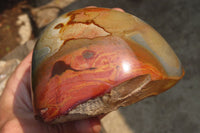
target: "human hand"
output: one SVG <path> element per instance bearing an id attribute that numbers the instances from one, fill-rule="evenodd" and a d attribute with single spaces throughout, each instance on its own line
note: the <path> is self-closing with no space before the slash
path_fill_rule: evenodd
<path id="1" fill-rule="evenodd" d="M 40 121 L 35 120 L 33 110 L 31 96 L 30 68 L 31 64 L 32 56 L 32 51 L 21 63 L 14 72 L 9 79 L 2 95 L 0 98 L 0 132 L 3 133 L 58 133 L 97 133 L 101 130 L 100 121 L 98 118 L 94 118 L 86 120 L 77 121 L 54 125 L 49 125 Z M 124 12 L 123 9 L 118 8 L 114 8 L 112 9 Z M 95 6 L 89 6 L 91 7 L 86 7 L 88 8 L 92 8 Z"/>
<path id="2" fill-rule="evenodd" d="M 100 122 L 98 118 L 95 118 L 91 119 L 65 123 L 64 124 L 50 125 L 44 123 L 40 121 L 35 120 L 33 110 L 31 97 L 30 66 L 31 66 L 32 52 L 21 62 L 21 63 L 9 79 L 2 95 L 0 98 L 0 132 L 3 133 L 97 133 L 100 131 L 101 125 L 100 127 Z"/>

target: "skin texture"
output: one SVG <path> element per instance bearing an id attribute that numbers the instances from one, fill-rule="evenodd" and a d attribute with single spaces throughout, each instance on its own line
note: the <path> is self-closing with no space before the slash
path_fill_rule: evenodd
<path id="1" fill-rule="evenodd" d="M 30 74 L 30 67 L 31 65 L 32 51 L 21 63 L 13 74 L 10 78 L 1 97 L 0 98 L 0 131 L 2 133 L 27 133 L 25 132 L 32 133 L 66 133 L 96 133 L 100 131 L 100 122 L 98 118 L 94 118 L 89 120 L 85 120 L 67 123 L 55 125 L 49 125 L 36 120 L 35 119 L 33 114 L 33 110 L 31 100 Z"/>

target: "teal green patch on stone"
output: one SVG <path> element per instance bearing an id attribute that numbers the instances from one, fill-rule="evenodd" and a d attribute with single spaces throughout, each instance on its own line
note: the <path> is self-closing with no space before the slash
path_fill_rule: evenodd
<path id="1" fill-rule="evenodd" d="M 35 70 L 42 61 L 43 61 L 47 54 L 49 54 L 51 50 L 50 49 L 49 47 L 46 47 L 42 48 L 38 50 L 34 50 L 33 54 L 32 67 L 32 71 L 36 71 Z"/>
<path id="2" fill-rule="evenodd" d="M 132 36 L 131 35 L 131 39 L 135 42 L 143 47 L 153 54 L 158 60 L 164 68 L 166 72 L 168 75 L 169 76 L 181 76 L 182 74 L 182 69 L 180 61 L 178 60 L 179 67 L 178 68 L 174 67 L 171 67 L 169 64 L 169 62 L 165 62 L 167 61 L 163 58 L 165 57 L 160 56 L 154 51 L 153 50 L 144 39 L 141 34 L 136 34 Z"/>

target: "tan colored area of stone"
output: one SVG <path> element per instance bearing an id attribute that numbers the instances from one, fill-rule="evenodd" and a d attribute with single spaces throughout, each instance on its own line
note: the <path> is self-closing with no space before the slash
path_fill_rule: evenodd
<path id="1" fill-rule="evenodd" d="M 74 38 L 78 39 L 79 38 L 88 38 L 90 39 L 99 37 L 104 36 L 110 35 L 110 33 L 106 32 L 103 28 L 99 27 L 96 25 L 92 23 L 90 24 L 86 24 L 79 23 L 75 24 L 66 26 L 63 30 L 64 33 L 61 35 L 61 39 L 64 40 L 68 40 Z M 80 28 L 77 28 L 78 27 Z"/>

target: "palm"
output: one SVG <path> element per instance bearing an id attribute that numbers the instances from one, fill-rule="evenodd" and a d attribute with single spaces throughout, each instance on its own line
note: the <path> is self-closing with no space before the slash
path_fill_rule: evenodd
<path id="1" fill-rule="evenodd" d="M 65 133 L 77 133 L 81 132 L 86 133 L 84 132 L 91 133 L 95 131 L 90 128 L 95 126 L 95 125 L 99 126 L 99 121 L 98 119 L 88 120 L 84 120 L 75 122 L 71 122 L 63 124 L 51 125 L 46 124 L 37 120 L 35 120 L 33 112 L 31 96 L 30 79 L 30 74 L 31 58 L 32 54 L 30 54 L 20 65 L 16 70 L 9 80 L 6 87 L 4 92 L 0 98 L 0 131 L 2 131 L 2 133 L 35 133 Z"/>

